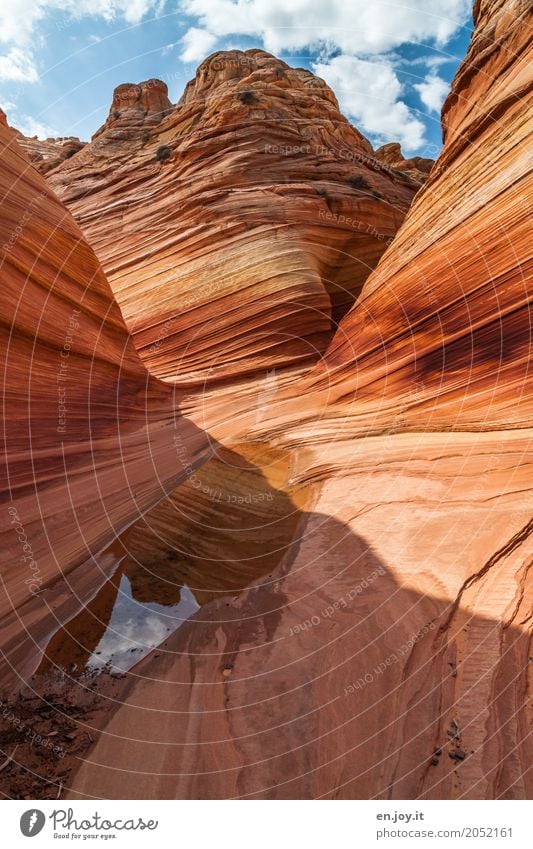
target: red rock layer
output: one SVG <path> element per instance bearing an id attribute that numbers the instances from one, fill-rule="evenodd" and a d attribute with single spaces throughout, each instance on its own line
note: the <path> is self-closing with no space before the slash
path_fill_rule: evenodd
<path id="1" fill-rule="evenodd" d="M 165 642 L 164 651 L 140 664 L 126 680 L 122 705 L 104 727 L 95 750 L 74 779 L 71 796 L 199 798 L 531 798 L 531 593 L 532 531 L 531 384 L 528 376 L 531 177 L 527 149 L 531 127 L 531 5 L 513 0 L 486 0 L 475 7 L 476 32 L 444 109 L 445 147 L 427 184 L 415 202 L 402 229 L 342 324 L 325 358 L 309 377 L 255 397 L 249 388 L 239 397 L 224 388 L 203 396 L 196 416 L 223 442 L 240 430 L 285 446 L 292 452 L 283 489 L 315 483 L 314 494 L 302 511 L 295 539 L 276 569 L 238 596 L 207 605 Z"/>
<path id="2" fill-rule="evenodd" d="M 114 91 L 112 103 L 107 121 L 93 136 L 93 141 L 104 133 L 110 138 L 122 141 L 128 141 L 138 136 L 139 129 L 146 133 L 149 129 L 157 126 L 161 121 L 172 109 L 172 105 L 168 98 L 168 90 L 165 83 L 157 79 L 150 79 L 137 84 L 125 83 L 118 86 Z"/>
<path id="3" fill-rule="evenodd" d="M 419 184 L 407 175 L 393 172 L 374 158 L 371 146 L 341 115 L 334 95 L 324 82 L 305 70 L 291 68 L 261 50 L 217 52 L 202 64 L 177 106 L 168 113 L 162 82 L 154 80 L 117 88 L 109 118 L 90 145 L 51 175 L 51 184 L 72 211 L 105 269 L 141 357 L 151 372 L 166 379 L 201 381 L 254 374 L 270 368 L 314 362 L 329 341 L 335 321 L 346 312 L 401 222 Z"/>
<path id="4" fill-rule="evenodd" d="M 425 183 L 433 165 L 434 160 L 423 157 L 414 157 L 407 159 L 404 157 L 399 143 L 389 143 L 379 148 L 375 151 L 375 158 L 392 168 L 398 169 L 408 174 L 414 179 L 421 183 Z"/>
<path id="5" fill-rule="evenodd" d="M 165 488 L 184 475 L 172 439 L 179 434 L 193 459 L 196 447 L 205 447 L 205 439 L 178 421 L 171 389 L 148 376 L 137 354 L 98 261 L 74 221 L 21 150 L 11 129 L 0 125 L 2 219 L 0 225 L 3 303 L 0 346 L 4 379 L 3 402 L 3 452 L 6 459 L 2 483 L 2 592 L 0 600 L 0 626 L 4 656 L 1 679 L 19 674 L 31 659 L 27 641 L 43 641 L 56 626 L 60 608 L 69 609 L 91 596 L 106 574 L 105 564 L 99 568 L 90 558 L 114 537 L 117 527 L 130 522 L 148 505 L 162 498 Z"/>
<path id="6" fill-rule="evenodd" d="M 147 570 L 163 567 L 162 580 L 180 585 L 169 561 L 196 578 L 203 607 L 125 677 L 113 714 L 99 724 L 96 747 L 63 792 L 77 797 L 134 798 L 526 798 L 531 796 L 531 466 L 531 398 L 525 356 L 529 338 L 527 213 L 533 195 L 524 147 L 531 124 L 531 5 L 515 0 L 486 0 L 475 7 L 476 32 L 444 109 L 445 149 L 394 243 L 364 287 L 360 301 L 345 318 L 323 362 L 303 380 L 275 372 L 262 381 L 217 386 L 186 400 L 191 417 L 211 438 L 233 447 L 153 508 L 124 538 L 130 555 L 129 572 L 138 599 L 154 598 Z M 69 492 L 96 479 L 116 533 L 132 521 L 130 485 L 143 509 L 155 501 L 145 453 L 147 437 L 127 393 L 141 379 L 126 339 L 128 377 L 119 406 L 133 430 L 121 439 L 122 478 L 116 474 L 117 439 L 98 442 L 97 462 L 84 456 L 69 471 Z M 210 67 L 211 58 L 187 91 L 180 107 L 156 126 L 205 111 L 212 116 L 213 147 L 207 132 L 186 138 L 191 174 L 205 173 L 205 160 L 221 161 L 212 72 L 220 73 L 232 99 L 233 67 Z M 109 175 L 129 168 L 119 134 L 104 143 L 98 178 L 85 176 L 89 190 L 128 217 L 119 193 L 114 199 Z M 162 479 L 174 472 L 162 413 L 143 400 L 139 407 L 148 409 L 149 449 Z M 250 213 L 237 167 L 230 171 L 241 209 L 221 201 L 213 171 L 213 206 L 236 225 L 266 212 L 253 187 Z M 223 374 L 232 374 L 216 297 L 201 332 L 211 334 L 197 368 L 224 358 Z M 167 267 L 179 243 L 170 223 L 168 236 L 149 231 L 139 249 L 123 241 L 121 263 L 126 280 L 129 252 L 138 271 L 150 243 L 157 258 L 164 242 Z M 173 154 L 152 166 L 162 176 L 144 209 L 150 227 L 164 212 L 163 185 L 171 194 Z M 103 542 L 105 521 L 90 488 L 70 518 Z M 45 502 L 50 527 L 69 541 L 57 550 L 60 565 L 76 562 L 78 539 L 60 518 L 52 524 L 52 506 L 65 505 L 65 480 L 54 504 Z M 271 60 L 253 52 L 254 71 L 242 70 L 245 90 L 260 98 L 273 87 Z M 226 275 L 243 286 L 243 257 L 229 230 Z M 203 221 L 189 190 L 188 209 L 198 230 L 197 271 L 212 242 L 202 241 Z M 113 340 L 126 334 L 117 317 L 117 330 L 104 336 L 105 365 L 116 369 Z M 241 135 L 226 135 L 224 162 L 241 162 Z M 106 434 L 107 384 L 99 384 L 96 426 Z M 218 578 L 211 565 L 221 553 L 228 568 L 218 586 L 201 586 L 201 577 Z M 87 597 L 95 579 L 93 562 L 75 571 Z M 157 304 L 144 287 L 138 302 L 146 326 Z M 48 457 L 46 402 L 36 393 L 31 404 L 45 415 L 40 447 Z M 41 236 L 28 243 L 25 274 L 40 257 Z M 250 509 L 251 497 L 271 493 L 273 510 Z M 246 373 L 255 324 L 243 322 Z M 331 263 L 342 276 L 348 267 L 340 240 Z M 99 239 L 96 207 L 80 212 Z M 85 446 L 81 407 L 73 459 Z M 21 482 L 32 482 L 23 436 Z M 290 257 L 279 234 L 271 262 Z M 249 79 L 266 68 L 267 86 L 252 89 Z M 235 595 L 241 561 L 249 587 Z M 22 352 L 14 359 L 22 380 L 27 371 Z M 57 594 L 53 599 L 65 620 L 66 600 Z M 173 354 L 170 343 L 164 350 L 168 377 Z M 49 273 L 58 274 L 59 255 L 52 255 Z M 108 555 L 97 554 L 97 567 L 105 572 Z M 129 223 L 142 221 L 141 199 Z M 179 457 L 184 446 L 202 444 L 178 437 Z M 210 195 L 205 185 L 200 194 L 205 211 Z M 336 132 L 353 133 L 347 125 L 334 123 Z M 268 206 L 278 232 L 277 206 Z M 280 522 L 279 544 L 270 524 Z M 289 167 L 289 198 L 296 187 Z M 278 176 L 274 194 L 285 198 Z M 257 107 L 243 91 L 244 107 Z M 324 88 L 322 112 L 331 100 Z M 21 409 L 21 435 L 28 427 Z M 313 132 L 327 124 L 312 120 Z M 50 458 L 53 480 L 60 473 Z M 275 162 L 282 174 L 286 157 Z M 260 571 L 248 568 L 257 557 Z"/>
<path id="7" fill-rule="evenodd" d="M 34 167 L 42 174 L 46 174 L 51 171 L 59 165 L 66 159 L 71 157 L 84 147 L 86 143 L 81 141 L 77 137 L 51 138 L 42 141 L 36 137 L 28 138 L 19 133 L 17 139 L 20 146 L 27 154 Z"/>
<path id="8" fill-rule="evenodd" d="M 413 449 L 401 444 L 384 452 L 384 444 L 362 445 L 350 470 L 322 487 L 305 512 L 301 512 L 293 545 L 282 549 L 283 559 L 240 595 L 227 589 L 220 600 L 207 604 L 126 677 L 117 712 L 102 727 L 98 743 L 71 783 L 70 798 L 136 798 L 528 798 L 531 792 L 527 670 L 531 639 L 524 625 L 532 594 L 527 572 L 533 549 L 525 542 L 529 512 L 522 493 L 532 474 L 524 465 L 512 481 L 507 466 L 528 443 L 511 442 L 507 454 L 496 442 L 462 444 L 450 444 L 441 436 Z M 229 514 L 220 503 L 202 537 L 215 557 Z M 174 522 L 162 530 L 172 552 Z M 224 590 L 223 582 L 211 573 L 210 589 Z M 449 756 L 458 751 L 467 753 L 463 762 Z M 497 499 L 496 509 L 488 509 L 486 498 Z M 276 504 L 287 498 L 274 489 Z"/>

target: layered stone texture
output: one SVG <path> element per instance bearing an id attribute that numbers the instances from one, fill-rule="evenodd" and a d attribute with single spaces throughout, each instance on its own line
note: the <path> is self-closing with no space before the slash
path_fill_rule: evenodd
<path id="1" fill-rule="evenodd" d="M 3 307 L 0 346 L 3 370 L 3 451 L 6 467 L 2 485 L 2 591 L 0 610 L 3 656 L 1 680 L 14 679 L 36 661 L 27 644 L 44 642 L 56 626 L 58 617 L 93 595 L 107 570 L 92 559 L 114 536 L 118 527 L 128 524 L 185 474 L 172 441 L 179 434 L 193 463 L 195 450 L 206 447 L 205 438 L 197 436 L 197 429 L 179 421 L 178 400 L 171 389 L 148 375 L 134 347 L 101 267 L 77 225 L 19 147 L 16 135 L 5 124 L 0 127 L 2 216 L 0 226 Z"/>
<path id="2" fill-rule="evenodd" d="M 74 779 L 70 797 L 137 798 L 381 798 L 523 798 L 531 795 L 527 667 L 531 644 L 526 623 L 532 594 L 527 568 L 533 552 L 527 538 L 529 511 L 522 492 L 532 475 L 525 463 L 511 480 L 507 468 L 528 441 L 509 440 L 507 452 L 489 439 L 459 443 L 438 435 L 415 448 L 402 441 L 388 449 L 381 440 L 369 440 L 343 475 L 325 483 L 301 512 L 294 540 L 273 572 L 264 573 L 242 594 L 231 593 L 205 605 L 126 677 L 120 707 L 103 726 L 99 742 Z M 232 514 L 220 507 L 219 526 Z M 273 493 L 277 505 L 288 497 L 278 490 Z M 174 523 L 165 527 L 165 538 L 171 540 Z M 449 755 L 464 752 L 463 762 Z"/>
<path id="3" fill-rule="evenodd" d="M 27 137 L 17 132 L 17 140 L 20 146 L 27 154 L 34 167 L 42 174 L 46 174 L 59 166 L 62 162 L 78 153 L 87 144 L 76 137 L 67 137 L 49 138 L 42 140 L 35 137 Z"/>
<path id="4" fill-rule="evenodd" d="M 177 105 L 168 113 L 164 84 L 156 80 L 117 88 L 108 121 L 82 152 L 51 175 L 51 184 L 73 213 L 104 267 L 140 354 L 152 374 L 191 383 L 262 374 L 269 368 L 312 364 L 325 349 L 338 319 L 346 312 L 400 224 L 419 184 L 408 175 L 395 172 L 374 158 L 371 145 L 341 114 L 330 87 L 307 71 L 292 68 L 261 50 L 217 52 L 202 64 Z"/>
<path id="5" fill-rule="evenodd" d="M 431 158 L 417 156 L 406 159 L 403 154 L 399 143 L 392 142 L 382 146 L 375 151 L 375 155 L 376 159 L 393 169 L 398 169 L 408 174 L 414 179 L 421 183 L 426 182 L 434 162 Z"/>
<path id="6" fill-rule="evenodd" d="M 43 503 L 60 568 L 78 581 L 76 591 L 103 631 L 111 620 L 118 582 L 98 585 L 122 568 L 137 603 L 170 607 L 190 591 L 198 605 L 120 679 L 111 707 L 90 725 L 96 745 L 61 793 L 73 798 L 531 798 L 531 504 L 531 383 L 529 377 L 532 183 L 528 153 L 532 120 L 531 5 L 523 0 L 485 0 L 474 5 L 476 31 L 443 110 L 444 149 L 392 244 L 364 285 L 319 363 L 306 375 L 282 366 L 309 362 L 297 346 L 277 350 L 289 291 L 300 344 L 314 338 L 318 352 L 328 334 L 306 319 L 309 307 L 343 311 L 338 280 L 350 280 L 352 298 L 362 283 L 338 220 L 312 218 L 325 187 L 332 216 L 349 203 L 377 218 L 386 205 L 384 179 L 398 201 L 414 181 L 390 176 L 390 165 L 378 164 L 365 140 L 340 117 L 330 90 L 306 72 L 292 70 L 260 51 L 214 55 L 204 63 L 176 109 L 141 131 L 148 100 L 136 95 L 96 140 L 52 175 L 106 264 L 142 358 L 169 381 L 181 374 L 192 384 L 206 374 L 208 387 L 179 399 L 190 430 L 175 430 L 168 384 L 146 377 L 93 254 L 62 207 L 45 191 L 53 233 L 36 214 L 8 254 L 14 299 L 28 275 L 33 282 L 12 361 L 10 467 L 22 493 L 15 503 L 22 521 L 27 504 L 37 543 L 45 549 L 39 510 Z M 95 359 L 95 406 L 86 407 L 88 373 L 79 366 L 66 473 L 53 452 L 50 353 L 61 352 L 61 322 L 88 269 L 94 277 L 85 322 L 98 315 L 102 332 Z M 51 596 L 61 628 L 42 662 L 62 665 L 64 634 L 77 641 L 86 631 L 65 592 Z M 13 161 L 5 194 L 16 199 L 5 241 L 43 181 Z M 42 293 L 57 279 L 53 313 L 36 336 L 42 381 L 28 388 L 27 338 L 34 340 Z M 337 144 L 335 156 L 277 153 L 258 159 L 258 140 L 286 145 L 288 133 L 308 144 Z M 37 596 L 25 609 L 14 563 L 16 547 L 3 566 L 21 606 L 38 621 L 44 605 Z M 339 164 L 349 144 L 362 154 L 356 165 Z M 10 631 L 9 658 L 17 658 L 20 625 Z M 78 521 L 92 559 L 82 563 Z M 75 512 L 59 516 L 79 484 Z M 95 344 L 91 335 L 82 337 L 84 363 Z M 118 349 L 124 352 L 124 383 L 117 379 Z M 86 408 L 97 436 L 87 435 Z M 174 275 L 167 295 L 163 275 Z"/>
<path id="7" fill-rule="evenodd" d="M 105 123 L 94 135 L 92 142 L 104 133 L 109 140 L 126 141 L 138 137 L 139 131 L 146 133 L 157 126 L 161 121 L 172 109 L 172 105 L 168 97 L 168 89 L 165 83 L 157 79 L 150 79 L 137 84 L 127 83 L 121 84 L 115 89 L 108 118 Z"/>
<path id="8" fill-rule="evenodd" d="M 52 170 L 66 159 L 74 155 L 84 147 L 85 143 L 75 136 L 41 139 L 36 136 L 27 137 L 15 128 L 11 127 L 12 132 L 16 137 L 18 144 L 26 153 L 33 166 L 41 173 L 45 174 Z M 0 108 L 0 125 L 9 126 L 6 114 Z"/>
<path id="9" fill-rule="evenodd" d="M 339 329 L 328 352 L 310 376 L 280 384 L 251 415 L 251 389 L 227 412 L 232 389 L 203 394 L 196 417 L 224 442 L 241 429 L 285 448 L 292 454 L 284 487 L 313 486 L 292 545 L 272 575 L 260 577 L 240 596 L 207 605 L 166 642 L 165 652 L 142 663 L 125 686 L 124 704 L 107 725 L 90 761 L 77 774 L 71 795 L 82 797 L 98 786 L 103 797 L 127 794 L 193 798 L 527 798 L 531 796 L 531 470 L 531 382 L 527 372 L 530 343 L 530 214 L 532 191 L 528 146 L 531 132 L 531 7 L 527 2 L 485 2 L 475 4 L 476 31 L 443 110 L 445 148 L 399 233 Z"/>
<path id="10" fill-rule="evenodd" d="M 355 308 L 348 314 L 313 378 L 313 390 L 327 392 L 328 418 L 336 408 L 346 433 L 442 430 L 488 430 L 527 427 L 531 424 L 532 402 L 529 390 L 530 316 L 532 174 L 529 149 L 531 141 L 531 19 L 529 3 L 485 3 L 476 8 L 477 24 L 466 59 L 459 69 L 443 111 L 444 148 L 427 183 L 416 198 L 405 223 L 373 275 L 369 279 Z"/>

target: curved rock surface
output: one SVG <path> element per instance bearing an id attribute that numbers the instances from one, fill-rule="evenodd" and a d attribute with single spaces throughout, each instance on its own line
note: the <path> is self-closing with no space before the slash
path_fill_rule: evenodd
<path id="1" fill-rule="evenodd" d="M 218 52 L 203 62 L 178 104 L 170 112 L 164 84 L 157 79 L 116 89 L 109 119 L 80 154 L 54 171 L 49 181 L 73 213 L 101 261 L 142 358 L 150 372 L 165 379 L 191 383 L 262 373 L 268 369 L 313 363 L 330 340 L 336 321 L 346 312 L 398 228 L 419 185 L 406 174 L 394 172 L 375 158 L 370 143 L 341 116 L 332 89 L 308 71 L 293 68 L 261 50 Z"/>
<path id="2" fill-rule="evenodd" d="M 400 144 L 392 142 L 382 146 L 375 151 L 375 158 L 384 163 L 393 169 L 398 169 L 408 174 L 420 183 L 425 183 L 435 160 L 425 157 L 414 157 L 406 159 L 403 155 Z"/>
<path id="3" fill-rule="evenodd" d="M 459 70 L 443 110 L 444 148 L 424 189 L 419 193 L 397 238 L 364 289 L 356 308 L 347 316 L 324 361 L 330 400 L 338 398 L 344 406 L 355 397 L 358 414 L 367 408 L 371 413 L 373 428 L 390 427 L 425 430 L 518 428 L 530 426 L 533 409 L 529 386 L 531 271 L 531 208 L 532 180 L 530 156 L 533 76 L 531 72 L 531 11 L 529 3 L 477 3 L 477 26 L 466 58 Z"/>
<path id="4" fill-rule="evenodd" d="M 64 614 L 92 596 L 106 575 L 106 566 L 91 560 L 113 538 L 118 526 L 129 523 L 185 475 L 172 441 L 178 433 L 190 450 L 191 463 L 196 449 L 206 449 L 205 437 L 179 420 L 173 390 L 148 375 L 138 356 L 101 267 L 76 223 L 20 148 L 17 135 L 4 124 L 0 126 L 2 216 L 0 227 L 3 302 L 0 345 L 4 379 L 3 404 L 3 448 L 6 460 L 2 484 L 2 590 L 0 608 L 3 660 L 0 680 L 4 682 L 30 670 L 35 661 L 30 644 L 44 645 Z"/>
<path id="5" fill-rule="evenodd" d="M 221 362 L 220 374 L 230 379 L 178 400 L 198 430 L 171 429 L 171 387 L 145 375 L 93 255 L 60 205 L 46 194 L 58 224 L 48 257 L 39 228 L 17 246 L 16 260 L 35 285 L 23 316 L 38 311 L 39 283 L 59 274 L 59 292 L 71 292 L 57 256 L 64 242 L 80 286 L 72 234 L 97 282 L 91 301 L 102 299 L 115 323 L 103 322 L 103 363 L 116 391 L 117 345 L 125 351 L 127 379 L 120 383 L 120 470 L 117 474 L 117 434 L 108 384 L 96 381 L 96 463 L 82 452 L 88 441 L 81 412 L 87 393 L 86 373 L 80 368 L 80 402 L 75 395 L 69 478 L 63 481 L 48 429 L 49 351 L 59 351 L 59 306 L 44 324 L 43 383 L 32 388 L 31 409 L 45 412 L 37 443 L 47 462 L 39 471 L 39 500 L 50 475 L 59 485 L 57 499 L 44 502 L 51 528 L 68 541 L 57 549 L 60 567 L 81 561 L 75 520 L 88 535 L 94 560 L 71 571 L 89 604 L 81 615 L 57 593 L 59 629 L 44 657 L 69 671 L 69 660 L 124 664 L 111 699 L 101 687 L 102 714 L 80 724 L 96 733 L 95 747 L 61 792 L 74 798 L 531 798 L 531 612 L 532 590 L 531 384 L 526 367 L 530 343 L 531 207 L 533 193 L 527 148 L 532 121 L 531 5 L 524 0 L 477 0 L 473 40 L 443 110 L 445 147 L 393 243 L 369 278 L 319 364 L 305 376 L 278 366 L 302 361 L 297 348 L 262 348 L 284 325 L 283 298 L 267 286 L 263 312 L 257 312 L 257 282 L 244 302 L 247 232 L 275 279 L 306 280 L 292 315 L 305 316 L 310 291 L 324 296 L 323 256 L 339 281 L 358 276 L 337 227 L 319 235 L 314 221 L 302 221 L 302 200 L 316 204 L 308 182 L 295 182 L 291 156 L 275 156 L 268 186 L 253 173 L 256 108 L 265 130 L 284 138 L 291 121 L 279 121 L 284 94 L 301 109 L 294 126 L 373 154 L 337 112 L 330 90 L 306 73 L 288 70 L 260 51 L 237 55 L 234 64 L 210 57 L 175 109 L 147 131 L 153 142 L 137 140 L 138 98 L 96 140 L 53 174 L 64 196 L 68 174 L 74 187 L 68 201 L 103 257 L 139 350 L 152 371 L 193 381 Z M 177 256 L 192 290 L 205 265 L 236 285 L 234 306 L 243 334 L 231 338 L 217 288 L 183 314 L 202 316 L 203 349 L 194 345 L 185 323 L 162 330 L 162 281 Z M 20 481 L 31 486 L 24 384 L 12 381 L 19 427 L 10 438 L 10 464 L 21 458 Z M 124 216 L 132 230 L 148 221 L 142 235 L 106 248 L 99 214 L 111 224 Z M 331 191 L 340 185 L 339 162 L 321 159 L 316 166 Z M 78 482 L 85 492 L 73 514 L 51 521 Z M 175 173 L 185 178 L 179 216 L 186 233 L 174 230 Z M 29 493 L 36 538 L 44 546 L 34 492 Z M 135 161 L 146 195 L 130 196 Z M 26 381 L 28 366 L 22 348 L 11 364 Z M 134 646 L 127 614 L 133 602 L 140 636 Z M 223 104 L 231 105 L 239 135 L 231 134 Z M 357 204 L 370 215 L 373 202 L 358 189 Z M 19 159 L 8 186 L 24 186 Z M 227 219 L 226 249 L 212 241 Z M 152 143 L 152 179 L 141 150 Z M 82 159 L 100 166 L 82 180 Z M 94 495 L 93 483 L 103 495 L 105 519 Z M 32 193 L 44 185 L 30 168 Z M 320 118 L 307 119 L 320 94 Z M 374 188 L 385 172 L 367 172 Z M 299 324 L 306 344 L 313 324 Z M 31 192 L 11 214 L 15 223 Z M 58 778 L 42 791 L 55 797 Z M 129 162 L 121 133 L 130 134 Z M 228 171 L 208 170 L 223 159 Z M 293 227 L 287 242 L 280 221 Z M 9 656 L 17 657 L 13 628 Z M 307 275 L 312 255 L 317 278 Z"/>
<path id="6" fill-rule="evenodd" d="M 527 798 L 531 796 L 531 553 L 531 383 L 528 377 L 530 240 L 531 173 L 526 147 L 531 127 L 531 8 L 526 2 L 477 2 L 476 30 L 443 112 L 446 144 L 429 180 L 408 214 L 407 220 L 335 336 L 325 358 L 309 376 L 261 391 L 247 389 L 236 398 L 234 387 L 204 394 L 195 419 L 226 444 L 239 431 L 282 445 L 291 454 L 284 487 L 312 486 L 293 543 L 272 575 L 261 577 L 240 596 L 206 605 L 166 641 L 162 654 L 145 659 L 126 680 L 123 705 L 103 727 L 101 741 L 75 778 L 71 796 L 127 795 L 199 798 Z"/>

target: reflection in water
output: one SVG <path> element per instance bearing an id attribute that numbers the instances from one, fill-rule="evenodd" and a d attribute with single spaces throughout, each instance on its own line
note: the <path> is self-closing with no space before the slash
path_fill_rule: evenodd
<path id="1" fill-rule="evenodd" d="M 289 454 L 264 445 L 240 445 L 237 450 L 220 449 L 217 458 L 209 462 L 132 526 L 106 550 L 105 556 L 113 555 L 117 563 L 113 575 L 84 609 L 53 636 L 43 656 L 38 673 L 57 667 L 73 672 L 106 668 L 126 671 L 157 646 L 204 605 L 223 595 L 234 595 L 258 578 L 271 572 L 279 563 L 294 539 L 299 518 L 307 500 L 307 492 L 288 487 Z"/>
<path id="2" fill-rule="evenodd" d="M 95 648 L 87 663 L 89 667 L 97 667 L 109 664 L 118 669 L 126 670 L 164 640 L 166 636 L 198 610 L 199 606 L 194 596 L 186 585 L 181 587 L 180 598 L 177 603 L 167 607 L 156 602 L 147 602 L 141 605 L 135 601 L 131 584 L 127 576 L 123 575 L 121 579 L 116 600 L 108 626 Z"/>

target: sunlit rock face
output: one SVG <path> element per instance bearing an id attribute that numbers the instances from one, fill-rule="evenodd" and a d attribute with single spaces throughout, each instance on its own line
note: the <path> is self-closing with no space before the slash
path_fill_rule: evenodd
<path id="1" fill-rule="evenodd" d="M 208 397 L 227 411 L 232 391 L 203 396 L 195 420 L 210 418 L 212 433 L 225 440 L 239 428 L 287 449 L 292 457 L 285 485 L 313 487 L 313 496 L 302 511 L 294 541 L 271 578 L 262 576 L 236 598 L 211 603 L 166 641 L 165 654 L 144 661 L 91 759 L 77 774 L 71 794 L 81 796 L 97 785 L 104 797 L 125 794 L 179 798 L 527 798 L 531 796 L 530 673 L 531 536 L 531 384 L 527 374 L 532 185 L 526 144 L 531 128 L 531 6 L 524 2 L 487 2 L 475 5 L 476 31 L 443 110 L 445 147 L 397 237 L 363 288 L 361 298 L 344 320 L 324 358 L 308 377 L 280 385 L 260 409 L 247 416 L 246 399 L 233 398 L 232 421 L 208 408 Z M 120 793 L 113 772 L 120 766 Z"/>
<path id="2" fill-rule="evenodd" d="M 398 236 L 365 286 L 358 304 L 346 317 L 324 360 L 324 373 L 332 400 L 336 397 L 342 406 L 354 401 L 354 410 L 370 415 L 373 428 L 480 430 L 530 426 L 532 409 L 528 375 L 530 350 L 531 208 L 532 182 L 530 152 L 532 111 L 531 86 L 530 3 L 485 2 L 476 4 L 476 27 L 466 59 L 460 67 L 443 110 L 444 148 L 425 187 L 418 195 Z"/>
<path id="3" fill-rule="evenodd" d="M 119 141 L 127 141 L 138 136 L 139 130 L 157 126 L 173 107 L 168 97 L 168 89 L 166 83 L 158 79 L 150 79 L 137 84 L 127 83 L 121 84 L 114 90 L 112 102 L 108 117 L 105 123 L 93 136 L 93 141 L 104 133 L 108 136 L 108 140 L 115 139 Z"/>
<path id="4" fill-rule="evenodd" d="M 170 109 L 159 80 L 117 88 L 108 120 L 82 152 L 49 175 L 52 186 L 72 212 L 103 265 L 140 355 L 150 372 L 165 379 L 191 383 L 264 373 L 268 368 L 312 364 L 324 350 L 338 321 L 346 312 L 398 228 L 420 183 L 376 160 L 369 142 L 340 114 L 335 95 L 325 83 L 306 70 L 292 68 L 261 50 L 217 52 L 202 64 L 177 105 Z"/>
<path id="5" fill-rule="evenodd" d="M 416 156 L 411 158 L 405 158 L 402 152 L 400 144 L 392 142 L 382 146 L 375 151 L 375 156 L 377 160 L 384 163 L 391 168 L 400 170 L 408 174 L 415 180 L 421 183 L 427 182 L 426 181 L 433 165 L 433 160 L 429 158 Z"/>
<path id="6" fill-rule="evenodd" d="M 525 145 L 531 126 L 531 9 L 526 2 L 476 2 L 476 29 L 443 111 L 445 147 L 392 244 L 366 282 L 357 273 L 354 227 L 318 213 L 354 209 L 376 223 L 408 203 L 416 184 L 373 161 L 369 145 L 338 113 L 333 94 L 323 83 L 258 51 L 216 54 L 204 63 L 178 105 L 167 116 L 162 91 L 154 109 L 135 91 L 97 137 L 49 178 L 69 203 L 106 267 L 138 349 L 152 373 L 187 382 L 227 378 L 182 398 L 143 369 L 98 263 L 80 232 L 15 146 L 6 152 L 7 244 L 33 199 L 44 192 L 45 213 L 32 216 L 6 253 L 11 307 L 29 284 L 12 360 L 7 332 L 10 473 L 19 488 L 13 500 L 20 526 L 5 520 L 7 592 L 1 629 L 10 664 L 28 671 L 28 633 L 44 651 L 43 666 L 96 663 L 118 658 L 128 672 L 111 710 L 96 723 L 94 749 L 63 790 L 67 796 L 115 798 L 531 798 L 531 589 L 531 388 L 528 375 L 531 179 Z M 59 446 L 54 432 L 54 357 L 61 356 L 71 303 L 81 310 L 79 346 L 68 355 L 76 380 L 67 397 L 73 420 Z M 278 366 L 310 362 L 300 345 L 325 345 L 335 310 L 343 314 L 340 282 L 360 299 L 344 318 L 320 362 L 306 375 Z M 45 598 L 23 588 L 18 560 L 27 522 L 32 549 L 46 566 Z M 263 151 L 265 133 L 271 145 L 310 144 L 311 152 Z M 125 656 L 135 633 L 142 634 L 141 663 Z M 277 346 L 288 320 L 297 321 L 296 342 Z M 49 643 L 51 608 L 60 626 Z M 333 157 L 313 152 L 317 144 L 334 149 Z M 68 587 L 51 581 L 68 569 Z M 310 315 L 328 315 L 328 330 Z M 191 421 L 177 416 L 178 400 Z M 371 249 L 362 235 L 356 249 Z M 343 151 L 359 151 L 347 164 Z"/>
<path id="7" fill-rule="evenodd" d="M 98 260 L 73 219 L 20 148 L 16 134 L 4 124 L 0 126 L 2 216 L 0 222 L 2 285 L 2 319 L 0 346 L 4 379 L 3 406 L 3 446 L 6 464 L 0 494 L 2 501 L 2 591 L 0 601 L 0 628 L 4 653 L 0 673 L 1 682 L 23 671 L 33 661 L 27 644 L 39 645 L 64 611 L 88 599 L 105 577 L 106 563 L 100 567 L 90 558 L 115 536 L 118 527 L 129 524 L 142 510 L 162 497 L 165 485 L 184 476 L 172 440 L 179 433 L 190 463 L 206 441 L 193 426 L 188 428 L 179 420 L 177 400 L 171 388 L 150 377 L 138 356 Z"/>

